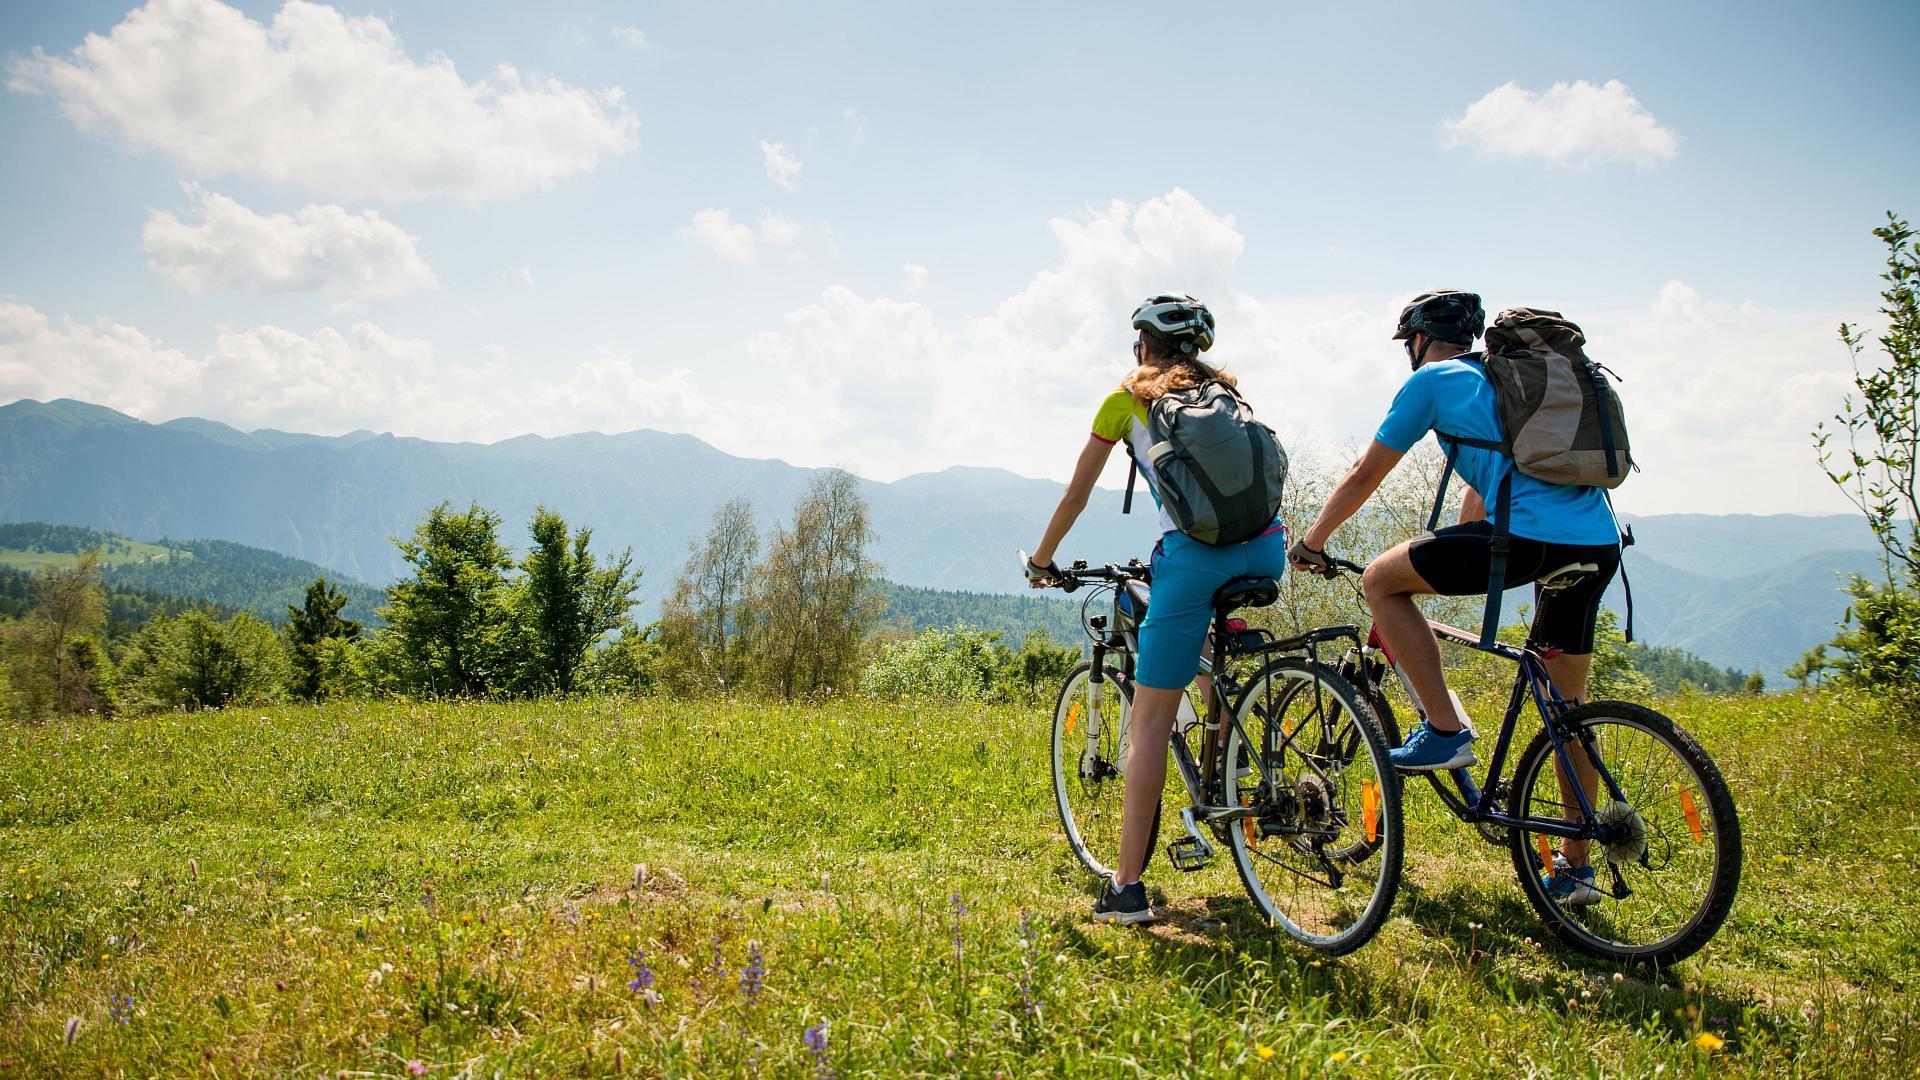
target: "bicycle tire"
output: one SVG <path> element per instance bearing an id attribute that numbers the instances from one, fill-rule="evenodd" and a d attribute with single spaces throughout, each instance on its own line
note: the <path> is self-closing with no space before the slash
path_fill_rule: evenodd
<path id="1" fill-rule="evenodd" d="M 1110 877 L 1118 860 L 1121 814 L 1124 806 L 1125 778 L 1119 770 L 1120 735 L 1130 719 L 1132 684 L 1116 669 L 1103 665 L 1103 685 L 1114 699 L 1102 702 L 1102 749 L 1095 752 L 1096 761 L 1088 762 L 1084 731 L 1078 726 L 1093 714 L 1090 703 L 1092 661 L 1083 661 L 1069 672 L 1056 700 L 1050 742 L 1050 760 L 1056 807 L 1068 844 L 1079 863 L 1097 877 Z M 1159 832 L 1160 809 L 1157 805 L 1142 867 L 1150 862 Z M 1108 706 L 1117 704 L 1113 717 L 1107 717 Z"/>
<path id="2" fill-rule="evenodd" d="M 1222 803 L 1265 807 L 1261 814 L 1228 829 L 1227 844 L 1250 900 L 1268 923 L 1306 946 L 1331 956 L 1351 952 L 1372 939 L 1391 912 L 1401 876 L 1404 846 L 1400 780 L 1387 757 L 1388 746 L 1361 694 L 1331 667 L 1302 657 L 1282 657 L 1263 666 L 1240 693 L 1233 712 L 1254 741 L 1278 789 L 1262 794 L 1258 769 L 1250 777 L 1256 790 L 1243 792 L 1237 768 L 1221 769 Z M 1323 725 L 1310 747 L 1297 734 L 1290 744 L 1268 732 L 1301 730 L 1308 721 Z M 1240 727 L 1229 728 L 1221 761 L 1239 761 Z"/>
<path id="3" fill-rule="evenodd" d="M 1624 847 L 1639 846 L 1640 858 L 1615 861 L 1596 840 L 1591 851 L 1603 899 L 1583 908 L 1564 907 L 1549 896 L 1541 877 L 1540 849 L 1546 835 L 1510 828 L 1513 862 L 1528 900 L 1561 941 L 1582 953 L 1619 963 L 1666 966 L 1692 955 L 1718 932 L 1735 902 L 1741 873 L 1742 841 L 1737 812 L 1725 779 L 1691 734 L 1655 710 L 1627 702 L 1599 701 L 1581 705 L 1560 717 L 1564 737 L 1593 731 L 1600 759 L 1626 796 L 1640 839 L 1620 841 Z M 1542 729 L 1519 758 L 1513 780 L 1514 802 L 1531 816 L 1560 817 L 1559 784 L 1548 734 Z M 1680 916 L 1662 916 L 1668 906 L 1687 908 Z M 1652 759 L 1659 750 L 1671 756 L 1667 765 Z M 1635 743 L 1646 747 L 1637 764 Z M 1543 782 L 1550 786 L 1551 795 L 1539 794 Z"/>

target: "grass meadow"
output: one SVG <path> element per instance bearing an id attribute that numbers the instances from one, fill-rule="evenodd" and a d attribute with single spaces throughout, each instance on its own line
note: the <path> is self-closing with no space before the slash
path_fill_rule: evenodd
<path id="1" fill-rule="evenodd" d="M 1728 775 L 1741 811 L 1748 860 L 1732 919 L 1706 952 L 1667 972 L 1613 971 L 1552 945 L 1516 887 L 1508 857 L 1442 815 L 1425 784 L 1408 784 L 1409 859 L 1396 917 L 1356 955 L 1321 961 L 1261 928 L 1227 864 L 1181 876 L 1156 855 L 1147 880 L 1169 919 L 1145 932 L 1090 924 L 1093 888 L 1059 838 L 1046 771 L 1045 710 L 840 702 L 789 706 L 637 700 L 508 704 L 350 703 L 5 729 L 0 743 L 0 1076 L 1068 1076 L 1615 1075 L 1920 1075 L 1914 985 L 1920 966 L 1918 738 L 1887 729 L 1843 696 L 1676 697 L 1658 704 L 1700 737 Z"/>

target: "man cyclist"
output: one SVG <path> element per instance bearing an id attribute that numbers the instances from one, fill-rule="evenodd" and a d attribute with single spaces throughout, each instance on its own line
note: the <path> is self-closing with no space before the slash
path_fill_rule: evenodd
<path id="1" fill-rule="evenodd" d="M 1444 681 L 1438 644 L 1413 598 L 1423 595 L 1474 595 L 1487 591 L 1494 529 L 1481 493 L 1495 490 L 1514 462 L 1501 452 L 1457 444 L 1455 469 L 1467 485 L 1459 522 L 1400 544 L 1370 562 L 1362 581 L 1377 629 L 1425 710 L 1426 718 L 1390 756 L 1401 772 L 1439 771 L 1476 764 L 1473 737 L 1455 708 Z M 1302 570 L 1326 572 L 1325 546 L 1335 530 L 1358 510 L 1410 448 L 1428 433 L 1498 443 L 1502 434 L 1493 388 L 1479 354 L 1467 352 L 1486 325 L 1479 295 L 1454 289 L 1423 293 L 1402 310 L 1393 338 L 1402 341 L 1414 373 L 1403 383 L 1373 440 L 1329 496 L 1317 518 L 1290 551 L 1291 564 Z M 1536 591 L 1532 641 L 1550 651 L 1544 663 L 1559 695 L 1575 704 L 1585 699 L 1597 616 L 1604 590 L 1619 566 L 1619 534 L 1610 506 L 1598 488 L 1552 484 L 1516 472 L 1511 481 L 1511 540 L 1504 584 L 1512 588 L 1573 563 L 1594 563 L 1600 570 L 1557 592 Z M 1565 867 L 1549 868 L 1548 892 L 1564 904 L 1583 905 L 1600 901 L 1585 840 L 1564 843 Z M 1592 772 L 1581 754 L 1578 771 Z M 1562 792 L 1573 790 L 1562 775 Z"/>

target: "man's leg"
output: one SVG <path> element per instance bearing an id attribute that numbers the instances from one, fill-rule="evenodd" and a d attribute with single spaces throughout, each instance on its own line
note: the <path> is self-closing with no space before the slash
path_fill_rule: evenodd
<path id="1" fill-rule="evenodd" d="M 1574 706 L 1585 701 L 1592 654 L 1573 654 L 1564 652 L 1545 661 L 1549 677 L 1560 696 Z M 1576 742 L 1568 746 L 1568 756 L 1572 761 L 1582 787 L 1588 794 L 1590 801 L 1596 797 L 1598 775 L 1584 749 Z M 1578 821 L 1582 811 L 1564 765 L 1556 754 L 1555 767 L 1567 821 Z M 1589 841 L 1569 839 L 1562 844 L 1562 852 L 1570 865 L 1585 866 L 1590 862 Z"/>
<path id="2" fill-rule="evenodd" d="M 1439 733 L 1457 733 L 1464 725 L 1454 709 L 1444 680 L 1439 645 L 1413 598 L 1417 595 L 1433 595 L 1435 591 L 1412 567 L 1409 542 L 1400 544 L 1367 565 L 1362 585 L 1377 629 L 1423 707 L 1430 725 Z"/>
<path id="3" fill-rule="evenodd" d="M 1166 779 L 1169 740 L 1182 689 L 1162 689 L 1136 684 L 1132 707 L 1121 836 L 1114 881 L 1115 886 L 1132 884 L 1140 879 L 1148 853 L 1147 845 Z"/>

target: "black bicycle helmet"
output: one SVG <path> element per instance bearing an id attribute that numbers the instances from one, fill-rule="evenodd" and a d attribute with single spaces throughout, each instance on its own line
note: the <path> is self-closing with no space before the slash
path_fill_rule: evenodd
<path id="1" fill-rule="evenodd" d="M 1434 339 L 1468 347 L 1484 330 L 1486 317 L 1479 295 L 1467 291 L 1443 289 L 1419 295 L 1401 311 L 1393 339 L 1409 339 L 1416 332 L 1428 334 Z"/>
<path id="2" fill-rule="evenodd" d="M 1133 313 L 1132 328 L 1146 332 L 1169 349 L 1190 356 L 1208 350 L 1214 342 L 1215 319 L 1205 304 L 1192 297 L 1164 294 L 1152 297 L 1142 303 Z"/>

